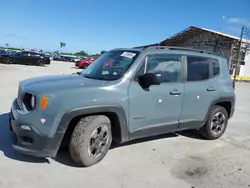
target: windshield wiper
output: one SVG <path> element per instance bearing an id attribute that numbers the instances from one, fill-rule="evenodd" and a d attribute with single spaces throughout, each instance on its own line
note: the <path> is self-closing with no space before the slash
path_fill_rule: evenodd
<path id="1" fill-rule="evenodd" d="M 100 80 L 104 80 L 109 81 L 115 80 L 117 79 L 107 76 L 102 76 L 98 77 L 87 75 L 83 75 L 84 77 L 92 79 Z"/>
<path id="2" fill-rule="evenodd" d="M 83 75 L 84 77 L 92 79 L 97 79 L 98 81 L 98 78 L 93 76 L 87 75 Z"/>
<path id="3" fill-rule="evenodd" d="M 80 72 L 76 72 L 71 74 L 76 74 L 80 75 L 82 73 Z"/>

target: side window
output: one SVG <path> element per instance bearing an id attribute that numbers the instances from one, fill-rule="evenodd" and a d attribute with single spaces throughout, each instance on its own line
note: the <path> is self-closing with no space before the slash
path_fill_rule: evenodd
<path id="1" fill-rule="evenodd" d="M 209 63 L 208 59 L 203 57 L 199 57 L 187 56 L 187 81 L 200 81 L 205 80 L 209 78 Z"/>
<path id="2" fill-rule="evenodd" d="M 205 80 L 210 78 L 210 76 L 214 76 L 218 75 L 220 71 L 219 63 L 217 59 L 202 57 L 187 56 L 187 81 L 200 81 Z M 212 70 L 211 75 L 210 74 L 209 70 Z M 209 68 L 210 66 L 211 68 L 211 69 Z"/>
<path id="3" fill-rule="evenodd" d="M 181 56 L 165 55 L 156 55 L 154 56 L 148 56 L 147 63 L 146 72 L 149 73 L 161 73 L 162 75 L 162 82 L 177 82 L 179 79 L 181 63 Z"/>
<path id="4" fill-rule="evenodd" d="M 21 54 L 19 55 L 24 56 L 28 56 L 29 53 L 27 52 L 21 52 Z"/>
<path id="5" fill-rule="evenodd" d="M 212 63 L 213 75 L 214 76 L 218 75 L 220 71 L 219 63 L 218 60 L 214 59 L 211 59 Z"/>
<path id="6" fill-rule="evenodd" d="M 30 52 L 30 56 L 38 56 L 38 53 Z"/>
<path id="7" fill-rule="evenodd" d="M 140 76 L 144 74 L 145 66 L 145 60 L 144 60 L 136 74 L 136 76 Z"/>

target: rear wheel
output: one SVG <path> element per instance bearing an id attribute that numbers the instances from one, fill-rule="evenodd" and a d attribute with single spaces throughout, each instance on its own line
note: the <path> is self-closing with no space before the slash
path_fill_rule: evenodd
<path id="1" fill-rule="evenodd" d="M 88 64 L 86 63 L 84 64 L 83 65 L 83 69 L 86 69 L 88 66 Z"/>
<path id="2" fill-rule="evenodd" d="M 112 141 L 111 124 L 109 118 L 103 115 L 95 115 L 93 116 L 89 116 L 80 120 L 76 126 L 73 132 L 70 140 L 69 149 L 71 157 L 75 162 L 82 166 L 91 166 L 97 163 L 103 159 L 107 153 L 110 147 Z"/>
<path id="3" fill-rule="evenodd" d="M 4 64 L 12 64 L 13 62 L 12 58 L 8 57 L 5 57 L 3 60 Z"/>
<path id="4" fill-rule="evenodd" d="M 37 65 L 40 66 L 44 66 L 44 64 L 43 60 L 38 60 Z"/>
<path id="5" fill-rule="evenodd" d="M 226 110 L 221 106 L 216 106 L 218 105 L 214 106 L 210 114 L 206 123 L 200 130 L 200 134 L 204 137 L 210 140 L 212 140 L 220 138 L 224 133 L 227 127 L 228 121 L 228 114 Z"/>

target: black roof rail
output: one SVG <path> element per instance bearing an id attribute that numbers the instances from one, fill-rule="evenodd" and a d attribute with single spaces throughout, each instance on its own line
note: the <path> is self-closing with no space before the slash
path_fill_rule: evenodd
<path id="1" fill-rule="evenodd" d="M 157 49 L 172 50 L 182 50 L 194 52 L 203 53 L 214 55 L 219 56 L 223 56 L 223 54 L 218 53 L 204 50 L 200 49 L 188 48 L 184 47 L 172 46 L 150 46 L 146 48 L 143 49 L 146 50 Z"/>
<path id="2" fill-rule="evenodd" d="M 159 46 L 159 44 L 157 43 L 153 44 L 146 45 L 134 47 L 132 48 L 136 49 L 145 49 L 151 46 Z"/>

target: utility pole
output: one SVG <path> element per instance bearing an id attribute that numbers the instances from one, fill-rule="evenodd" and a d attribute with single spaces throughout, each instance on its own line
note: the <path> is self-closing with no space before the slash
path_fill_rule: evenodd
<path id="1" fill-rule="evenodd" d="M 242 39 L 245 32 L 245 26 L 242 26 L 240 37 L 238 49 L 237 58 L 236 65 L 235 66 L 234 77 L 233 84 L 235 89 L 236 76 L 236 74 L 238 67 L 238 65 L 240 60 L 240 56 L 242 41 Z"/>

